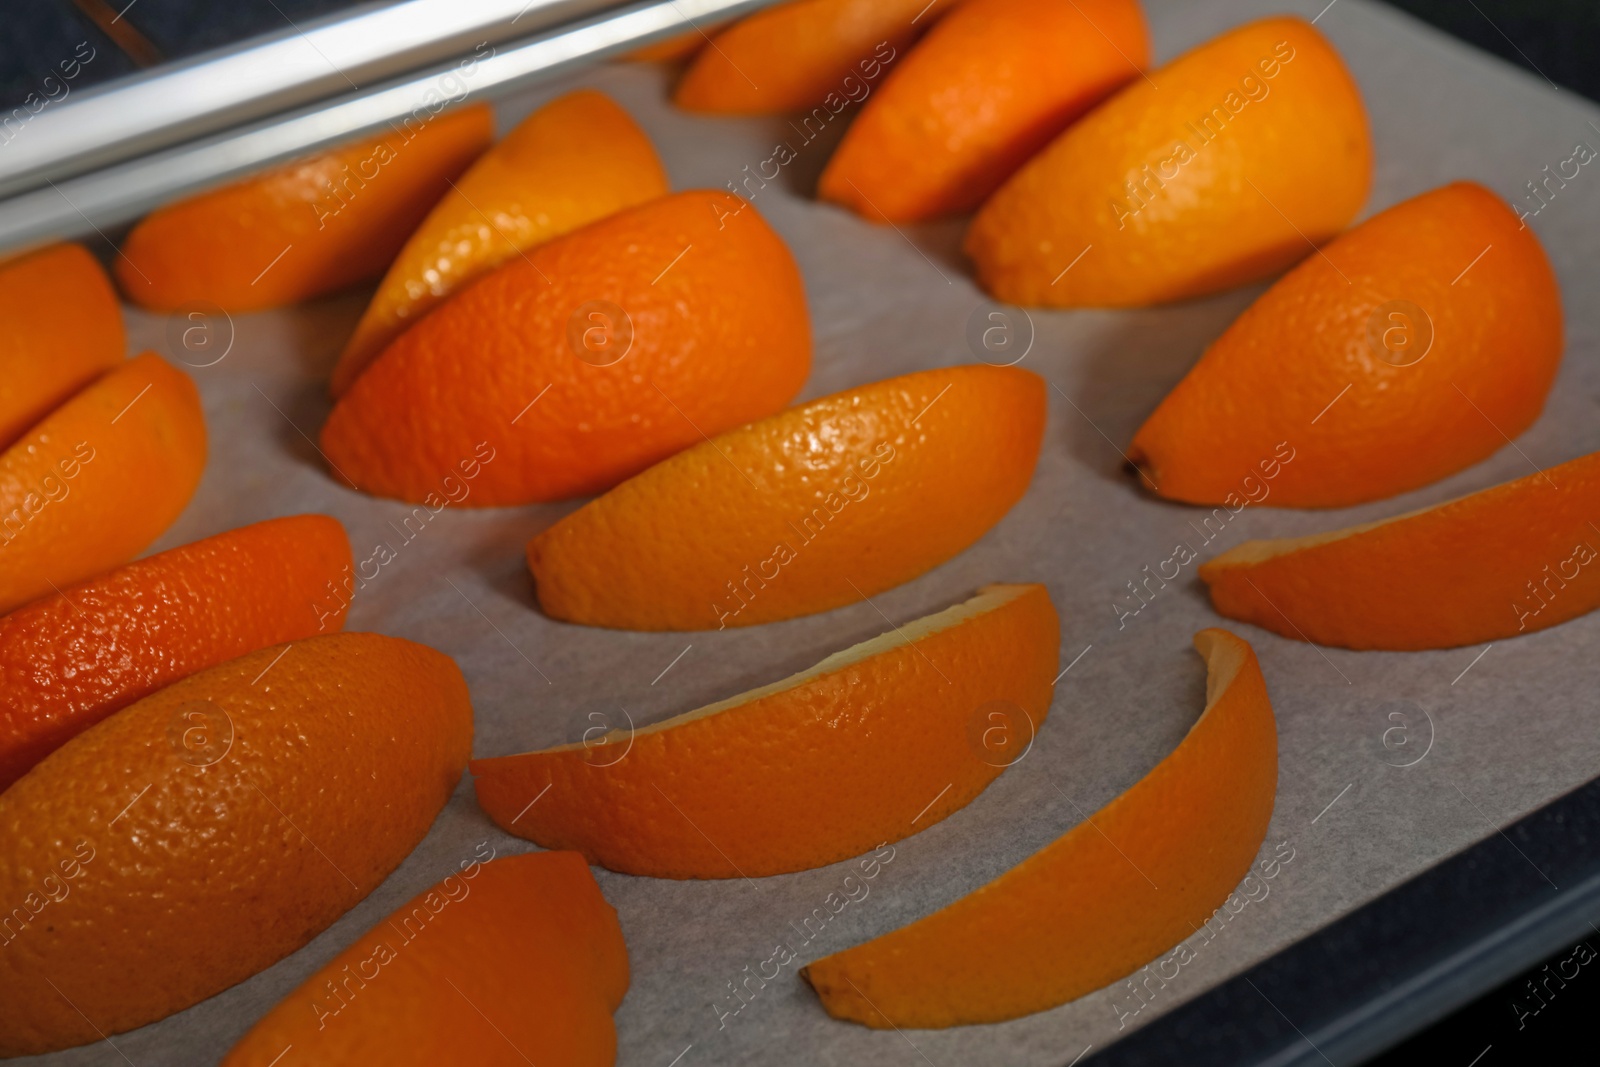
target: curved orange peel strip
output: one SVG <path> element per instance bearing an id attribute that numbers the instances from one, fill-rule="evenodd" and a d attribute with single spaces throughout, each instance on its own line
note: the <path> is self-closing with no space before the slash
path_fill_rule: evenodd
<path id="1" fill-rule="evenodd" d="M 831 1015 L 877 1028 L 933 1028 L 1003 1021 L 1060 1005 L 1126 975 L 1194 933 L 1246 874 L 1267 831 L 1277 784 L 1276 723 L 1255 655 L 1248 644 L 1224 630 L 1206 629 L 1194 639 L 1208 666 L 1207 707 L 1181 743 L 1143 779 L 1066 834 L 992 882 L 909 926 L 813 963 L 801 970 Z"/>
<path id="2" fill-rule="evenodd" d="M 222 1061 L 224 1067 L 286 1067 L 278 1058 L 291 1046 L 296 1063 L 380 1063 L 398 1067 L 443 1064 L 559 1064 L 563 1067 L 611 1067 L 617 1045 L 612 1017 L 629 985 L 627 952 L 615 911 L 606 903 L 587 865 L 573 852 L 523 854 L 489 861 L 461 860 L 460 870 L 407 902 L 307 979 L 255 1025 Z"/>
<path id="3" fill-rule="evenodd" d="M 1290 638 L 1355 649 L 1418 650 L 1478 644 L 1548 628 L 1600 607 L 1600 455 L 1599 451 L 1480 492 L 1381 521 L 1303 537 L 1245 542 L 1199 567 L 1217 612 Z"/>
<path id="4" fill-rule="evenodd" d="M 1059 623 L 1043 585 L 992 585 L 965 602 L 832 655 L 804 672 L 631 733 L 615 731 L 599 743 L 571 744 L 540 752 L 473 761 L 478 801 L 500 827 L 550 848 L 574 848 L 598 864 L 626 873 L 675 878 L 756 877 L 804 870 L 839 861 L 926 828 L 965 806 L 1024 752 L 1048 712 L 1058 659 Z"/>

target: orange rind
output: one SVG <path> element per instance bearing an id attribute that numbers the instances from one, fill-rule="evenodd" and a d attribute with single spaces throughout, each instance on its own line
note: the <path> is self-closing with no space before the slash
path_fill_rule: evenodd
<path id="1" fill-rule="evenodd" d="M 1562 309 L 1557 281 L 1537 238 L 1497 196 L 1475 183 L 1453 183 L 1392 206 L 1336 239 L 1273 285 L 1214 342 L 1135 434 L 1127 453 L 1145 484 L 1164 497 L 1237 509 L 1251 502 L 1286 507 L 1339 507 L 1383 498 L 1426 485 L 1488 457 L 1534 422 L 1554 381 L 1562 350 Z"/>
<path id="2" fill-rule="evenodd" d="M 620 872 L 666 878 L 760 877 L 809 869 L 854 856 L 926 828 L 962 808 L 1026 752 L 1049 709 L 1058 656 L 1059 624 L 1048 594 L 1041 585 L 993 585 L 970 600 L 835 654 L 799 674 L 652 725 L 544 751 L 473 761 L 478 802 L 501 828 L 549 848 L 574 849 L 596 863 Z"/>
<path id="3" fill-rule="evenodd" d="M 306 1063 L 434 1067 L 441 1064 L 558 1064 L 564 1067 L 608 1067 L 615 1062 L 616 1038 L 612 1017 L 629 985 L 628 957 L 616 913 L 605 901 L 588 867 L 576 853 L 558 852 L 461 861 L 459 870 L 406 903 L 329 961 L 262 1018 L 222 1060 L 222 1067 L 279 1067 L 286 1048 Z"/>
<path id="4" fill-rule="evenodd" d="M 385 275 L 332 372 L 331 391 L 336 398 L 403 331 L 461 288 L 526 250 L 610 214 L 665 194 L 669 183 L 649 139 L 622 108 L 600 92 L 584 89 L 563 95 L 533 112 L 454 181 L 401 249 Z"/>
<path id="5" fill-rule="evenodd" d="M 984 289 L 998 300 L 1019 305 L 1057 307 L 1139 307 L 1203 296 L 1275 274 L 1306 257 L 1349 224 L 1365 200 L 1371 179 L 1372 153 L 1367 118 L 1356 85 L 1334 48 L 1315 28 L 1298 18 L 1276 17 L 1239 26 L 1131 82 L 1060 135 L 1007 180 L 977 212 L 964 241 Z"/>
<path id="6" fill-rule="evenodd" d="M 1542 630 L 1590 612 L 1600 605 L 1600 532 L 1600 453 L 1593 453 L 1519 479 L 1431 507 L 1373 523 L 1303 537 L 1245 542 L 1201 565 L 1199 575 L 1208 585 L 1213 606 L 1224 616 L 1257 625 L 1288 638 L 1354 649 L 1420 650 L 1480 644 Z"/>
<path id="7" fill-rule="evenodd" d="M 170 1015 L 242 981 L 301 947 L 374 889 L 416 847 L 449 797 L 471 752 L 472 714 L 465 681 L 451 659 L 422 645 L 374 634 L 339 633 L 263 649 L 190 676 L 121 710 L 51 753 L 0 796 L 0 899 L 13 903 L 0 930 L 0 1056 L 37 1054 L 94 1042 Z"/>
<path id="8" fill-rule="evenodd" d="M 340 522 L 324 515 L 296 515 L 253 524 L 147 557 L 39 599 L 0 619 L 0 791 L 60 745 L 120 709 L 182 677 L 262 647 L 340 630 L 349 602 L 328 596 L 327 587 L 344 580 L 353 564 L 348 541 Z"/>
<path id="9" fill-rule="evenodd" d="M 830 1015 L 876 1028 L 935 1028 L 1000 1022 L 1055 1007 L 1122 978 L 1195 933 L 1247 874 L 1266 833 L 1274 804 L 1278 773 L 1276 720 L 1251 646 L 1226 631 L 1208 628 L 1194 638 L 1208 669 L 1206 709 L 1177 748 L 1135 785 L 1051 844 L 996 879 L 929 916 L 863 944 L 817 960 L 801 970 Z"/>
<path id="10" fill-rule="evenodd" d="M 0 611 L 5 611 L 128 561 L 154 541 L 182 512 L 199 482 L 206 460 L 206 430 L 197 390 L 189 377 L 152 353 L 145 353 L 99 378 L 45 417 L 0 455 Z"/>
<path id="11" fill-rule="evenodd" d="M 1042 379 L 1018 368 L 974 365 L 919 372 L 846 390 L 711 438 L 668 458 L 556 523 L 528 542 L 527 556 L 542 610 L 554 618 L 596 626 L 649 630 L 701 630 L 758 624 L 838 608 L 911 580 L 978 541 L 1025 494 L 1037 460 L 1047 413 Z"/>
<path id="12" fill-rule="evenodd" d="M 442 500 L 445 488 L 468 476 L 471 494 L 458 502 L 470 508 L 543 502 L 599 493 L 707 436 L 781 410 L 800 389 L 810 369 L 811 337 L 802 278 L 786 244 L 747 202 L 729 194 L 702 190 L 663 197 L 602 219 L 515 257 L 441 305 L 396 340 L 342 395 L 321 432 L 321 447 L 336 477 L 367 493 L 419 503 Z"/>

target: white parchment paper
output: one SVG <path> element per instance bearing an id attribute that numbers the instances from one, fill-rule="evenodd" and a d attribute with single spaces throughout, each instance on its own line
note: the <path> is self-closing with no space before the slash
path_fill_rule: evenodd
<path id="1" fill-rule="evenodd" d="M 757 881 L 670 882 L 595 872 L 627 935 L 634 982 L 617 1018 L 621 1065 L 1061 1064 L 1142 1024 L 1595 775 L 1600 763 L 1598 616 L 1481 649 L 1404 654 L 1327 651 L 1236 624 L 1261 658 L 1278 717 L 1282 774 L 1264 855 L 1293 855 L 1257 895 L 1135 1016 L 1120 986 L 1006 1025 L 896 1034 L 830 1020 L 794 968 L 919 918 L 1005 871 L 1132 784 L 1178 742 L 1203 706 L 1204 668 L 1189 646 L 1193 632 L 1216 623 L 1190 567 L 1120 629 L 1114 603 L 1193 531 L 1201 512 L 1147 497 L 1121 471 L 1120 447 L 1202 350 L 1263 287 L 1137 312 L 1033 312 L 1036 340 L 1022 364 L 1052 382 L 1050 423 L 1031 492 L 971 551 L 873 602 L 760 628 L 680 635 L 623 633 L 556 624 L 537 612 L 521 551 L 527 538 L 577 505 L 445 511 L 409 540 L 398 524 L 411 508 L 336 487 L 311 443 L 328 409 L 323 382 L 368 295 L 360 291 L 289 310 L 232 318 L 233 347 L 219 364 L 190 369 L 204 396 L 212 455 L 196 498 L 158 549 L 271 516 L 317 510 L 342 519 L 360 560 L 387 544 L 395 555 L 356 598 L 348 625 L 422 641 L 455 656 L 472 687 L 478 755 L 499 755 L 578 739 L 598 714 L 647 723 L 785 675 L 887 627 L 952 604 L 989 581 L 1045 581 L 1062 616 L 1064 678 L 1033 750 L 966 809 L 895 846 L 867 893 L 806 938 L 800 958 L 735 1014 L 728 988 L 785 942 L 801 945 L 798 923 L 837 889 L 854 863 Z M 667 105 L 668 73 L 653 66 L 607 65 L 499 106 L 502 130 L 544 100 L 579 84 L 611 92 L 653 135 L 677 189 L 725 186 L 790 142 L 799 155 L 754 203 L 793 248 L 805 275 L 817 344 L 805 398 L 913 370 L 973 361 L 965 330 L 982 298 L 958 252 L 962 223 L 879 229 L 808 197 L 838 129 L 807 145 L 783 119 L 703 119 Z M 1369 213 L 1458 177 L 1480 180 L 1514 203 L 1581 141 L 1600 148 L 1600 109 L 1374 4 L 1339 0 L 1317 22 L 1353 68 L 1371 114 L 1378 155 Z M 1478 489 L 1599 448 L 1596 278 L 1600 276 L 1600 164 L 1587 165 L 1532 219 L 1565 289 L 1567 356 L 1543 417 L 1512 447 L 1444 482 L 1395 500 L 1329 514 L 1248 507 L 1207 547 L 1207 556 L 1248 538 L 1298 534 L 1374 519 Z M 488 822 L 464 781 L 425 841 L 377 891 L 304 949 L 243 984 L 167 1020 L 99 1044 L 27 1061 L 55 1066 L 212 1064 L 270 1006 L 369 926 L 488 843 L 502 855 L 531 848 Z M 1163 61 L 1233 25 L 1286 8 L 1254 0 L 1146 0 L 1157 58 Z M 133 344 L 177 356 L 179 322 L 129 310 Z M 1326 0 L 1307 0 L 1286 10 L 1315 17 Z"/>

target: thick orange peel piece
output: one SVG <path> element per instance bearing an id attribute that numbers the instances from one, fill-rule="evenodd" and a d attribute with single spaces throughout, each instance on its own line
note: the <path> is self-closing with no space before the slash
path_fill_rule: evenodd
<path id="1" fill-rule="evenodd" d="M 0 619 L 0 792 L 51 752 L 96 723 L 169 684 L 198 671 L 264 647 L 340 630 L 349 603 L 326 592 L 352 569 L 352 557 L 344 527 L 327 515 L 295 515 L 266 520 L 149 556 L 34 601 Z"/>
<path id="2" fill-rule="evenodd" d="M 645 630 L 698 630 L 757 624 L 836 608 L 908 581 L 972 545 L 1022 497 L 1033 475 L 1047 412 L 1043 380 L 1019 368 L 969 365 L 913 373 L 835 393 L 710 438 L 651 467 L 535 536 L 526 549 L 541 608 L 551 617 L 592 625 Z"/>
<path id="3" fill-rule="evenodd" d="M 818 181 L 818 197 L 844 205 L 874 222 L 911 222 L 971 211 L 1065 127 L 1122 84 L 1137 77 L 1148 61 L 1148 35 L 1137 0 L 968 0 L 942 19 L 894 68 L 851 125 Z"/>
<path id="4" fill-rule="evenodd" d="M 1386 520 L 1303 537 L 1245 542 L 1199 567 L 1217 612 L 1294 639 L 1355 649 L 1416 650 L 1480 644 L 1557 625 L 1600 607 L 1600 534 L 1600 455 L 1600 451 L 1483 491 Z"/>
<path id="5" fill-rule="evenodd" d="M 493 138 L 493 115 L 487 104 L 471 104 L 433 117 L 426 104 L 374 138 L 343 144 L 157 209 L 131 229 L 112 268 L 123 291 L 131 301 L 152 311 L 175 312 L 212 303 L 228 314 L 257 311 L 311 299 L 381 275 L 435 203 Z"/>
<path id="6" fill-rule="evenodd" d="M 410 641 L 369 633 L 335 633 L 262 649 L 192 675 L 138 701 L 65 743 L 0 795 L 0 899 L 26 905 L 0 933 L 0 1058 L 53 1051 L 97 1041 L 166 1017 L 239 983 L 300 948 L 375 889 L 419 845 L 458 782 L 472 746 L 472 711 L 466 682 L 450 657 Z"/>
<path id="7" fill-rule="evenodd" d="M 222 1062 L 224 1067 L 277 1067 L 287 1047 L 300 1063 L 417 1065 L 458 1064 L 559 1064 L 563 1067 L 609 1067 L 615 1060 L 616 1039 L 612 1016 L 629 986 L 627 951 L 615 911 L 605 901 L 587 865 L 573 852 L 556 852 L 460 861 L 460 869 L 400 907 L 306 980 L 254 1026 Z"/>
<path id="8" fill-rule="evenodd" d="M 442 303 L 402 334 L 352 382 L 324 423 L 319 445 L 336 477 L 365 492 L 434 506 L 455 485 L 472 482 L 461 507 L 518 505 L 599 493 L 711 435 L 782 410 L 802 387 L 811 365 L 811 337 L 802 276 L 785 242 L 748 202 L 723 192 L 696 190 L 649 201 L 561 236 L 508 261 Z"/>
<path id="9" fill-rule="evenodd" d="M 1215 341 L 1136 432 L 1127 452 L 1144 485 L 1165 498 L 1239 508 L 1246 500 L 1286 507 L 1338 507 L 1387 497 L 1431 483 L 1494 454 L 1537 419 L 1561 362 L 1563 328 L 1560 287 L 1537 237 L 1497 195 L 1477 183 L 1454 182 L 1394 205 L 1359 224 L 1307 258 L 1267 290 Z"/>
<path id="10" fill-rule="evenodd" d="M 1121 978 L 1193 934 L 1247 873 L 1267 830 L 1277 787 L 1277 726 L 1256 658 L 1248 643 L 1221 629 L 1206 629 L 1194 638 L 1208 668 L 1206 709 L 1181 743 L 1143 779 L 1068 833 L 992 882 L 911 925 L 813 963 L 802 970 L 830 1015 L 878 1028 L 934 1028 L 1005 1021 L 1056 1006 Z"/>
<path id="11" fill-rule="evenodd" d="M 98 376 L 118 365 L 124 357 L 125 333 L 116 295 L 101 265 L 80 244 L 57 244 L 0 263 L 0 448 L 4 448 Z"/>
<path id="12" fill-rule="evenodd" d="M 98 378 L 41 420 L 0 454 L 0 613 L 127 562 L 160 536 L 184 509 L 201 478 L 206 458 L 206 431 L 200 398 L 191 378 L 148 351 Z"/>
<path id="13" fill-rule="evenodd" d="M 1058 660 L 1059 622 L 1043 585 L 992 585 L 972 599 L 835 654 L 799 674 L 639 730 L 538 752 L 472 762 L 479 803 L 501 828 L 550 848 L 575 849 L 600 865 L 625 873 L 674 878 L 758 877 L 804 870 L 842 860 L 926 828 L 965 806 L 1022 754 L 1048 712 Z"/>
<path id="14" fill-rule="evenodd" d="M 1314 27 L 1297 18 L 1276 17 L 1236 27 L 1135 80 L 1071 126 L 1012 175 L 978 211 L 964 241 L 983 288 L 997 300 L 1031 307 L 1144 307 L 1214 293 L 1277 273 L 1305 257 L 1348 225 L 1365 199 L 1371 179 L 1372 151 L 1366 115 L 1355 83 L 1334 48 Z"/>

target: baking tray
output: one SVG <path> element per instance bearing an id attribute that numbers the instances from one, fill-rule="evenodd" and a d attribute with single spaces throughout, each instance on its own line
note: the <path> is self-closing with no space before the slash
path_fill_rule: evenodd
<path id="1" fill-rule="evenodd" d="M 1206 947 L 1133 1016 L 1123 983 L 1052 1010 L 1003 1024 L 938 1031 L 875 1031 L 829 1019 L 794 968 L 928 914 L 1014 865 L 1138 780 L 1180 740 L 1204 704 L 1204 666 L 1188 645 L 1195 630 L 1218 624 L 1191 572 L 1170 583 L 1135 617 L 1118 622 L 1125 584 L 1167 557 L 1203 512 L 1145 496 L 1124 472 L 1120 447 L 1209 342 L 1264 288 L 1259 285 L 1199 301 L 1140 311 L 1029 312 L 1032 344 L 1021 363 L 1050 381 L 1051 417 L 1033 486 L 1011 514 L 972 549 L 917 580 L 851 608 L 757 628 L 692 634 L 625 633 L 558 624 L 539 615 L 521 552 L 526 539 L 578 505 L 445 511 L 412 535 L 401 526 L 411 507 L 346 491 L 329 479 L 313 442 L 328 409 L 323 382 L 368 295 L 360 291 L 281 311 L 209 319 L 214 341 L 201 352 L 183 347 L 185 321 L 129 311 L 131 340 L 190 368 L 205 401 L 212 455 L 196 498 L 157 549 L 278 514 L 320 510 L 345 522 L 359 560 L 387 545 L 393 557 L 357 595 L 347 625 L 423 641 L 456 657 L 471 684 L 480 757 L 574 741 L 597 722 L 645 724 L 795 671 L 850 643 L 959 600 L 989 581 L 1044 581 L 1062 615 L 1062 679 L 1031 751 L 966 809 L 896 844 L 867 893 L 802 940 L 794 925 L 826 901 L 853 864 L 752 881 L 672 882 L 595 872 L 627 936 L 634 982 L 617 1016 L 620 1064 L 887 1063 L 1059 1065 L 1090 1055 L 1180 1009 L 1192 1012 L 1284 948 L 1339 928 L 1386 892 L 1594 777 L 1600 750 L 1596 616 L 1488 647 L 1408 654 L 1326 650 L 1233 624 L 1257 649 L 1278 716 L 1281 768 L 1277 804 L 1261 857 L 1288 856 Z M 623 64 L 601 67 L 499 102 L 502 131 L 547 98 L 582 84 L 613 94 L 653 136 L 676 188 L 724 187 L 791 142 L 798 158 L 754 195 L 755 208 L 788 240 L 805 275 L 817 343 L 806 398 L 913 370 L 975 361 L 968 322 L 988 309 L 958 251 L 961 222 L 880 229 L 808 197 L 841 127 L 806 145 L 784 119 L 710 119 L 672 110 L 667 70 Z M 1455 178 L 1478 179 L 1515 203 L 1580 141 L 1600 144 L 1597 108 L 1372 4 L 1342 0 L 1305 7 L 1349 63 L 1367 101 L 1378 158 L 1367 214 Z M 1544 415 L 1526 434 L 1482 464 L 1406 497 L 1331 513 L 1245 508 L 1205 547 L 1207 556 L 1250 538 L 1294 535 L 1382 517 L 1472 491 L 1600 448 L 1600 422 L 1594 418 L 1600 174 L 1585 166 L 1530 223 L 1544 241 L 1565 292 L 1567 354 Z M 20 1064 L 210 1064 L 273 1003 L 389 911 L 487 847 L 502 855 L 532 848 L 489 824 L 464 781 L 424 842 L 377 891 L 294 956 L 188 1011 L 106 1042 Z M 1284 10 L 1267 2 L 1146 2 L 1156 57 L 1162 61 L 1238 23 Z M 782 941 L 800 948 L 799 959 L 734 1016 L 727 989 Z"/>

